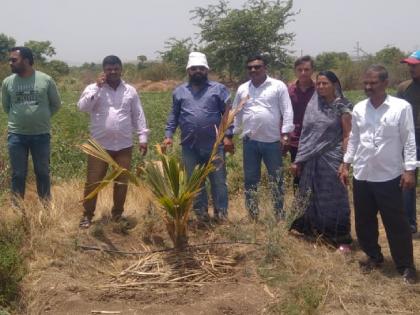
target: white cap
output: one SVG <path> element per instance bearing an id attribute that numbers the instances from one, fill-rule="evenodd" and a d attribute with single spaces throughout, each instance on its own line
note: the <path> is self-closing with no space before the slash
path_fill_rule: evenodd
<path id="1" fill-rule="evenodd" d="M 186 69 L 188 69 L 193 66 L 203 66 L 208 69 L 209 69 L 209 67 L 207 61 L 206 55 L 200 52 L 191 52 L 189 55 L 188 63 L 186 67 Z"/>

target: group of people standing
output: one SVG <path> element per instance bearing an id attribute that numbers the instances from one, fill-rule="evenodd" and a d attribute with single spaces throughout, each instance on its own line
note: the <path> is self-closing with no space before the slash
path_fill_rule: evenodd
<path id="1" fill-rule="evenodd" d="M 381 213 L 394 262 L 406 282 L 416 282 L 411 231 L 416 233 L 415 191 L 417 159 L 416 140 L 420 139 L 420 118 L 420 50 L 401 62 L 408 63 L 412 79 L 399 87 L 397 98 L 387 94 L 388 74 L 384 67 L 374 64 L 364 73 L 363 84 L 368 98 L 354 105 L 344 97 L 339 78 L 331 71 L 320 71 L 313 82 L 314 63 L 311 57 L 304 56 L 296 60 L 294 65 L 297 81 L 289 86 L 269 76 L 267 61 L 261 54 L 250 57 L 245 64 L 250 80 L 240 85 L 232 102 L 228 88 L 222 84 L 208 79 L 209 66 L 205 55 L 199 52 L 190 53 L 186 69 L 189 80 L 173 90 L 172 104 L 165 131 L 164 146 L 172 145 L 175 131 L 179 126 L 183 163 L 189 176 L 197 165 L 207 164 L 216 138 L 216 130 L 226 110 L 240 108 L 233 124 L 227 131 L 217 153 L 219 157 L 215 171 L 209 175 L 215 221 L 226 221 L 228 216 L 228 193 L 226 178 L 225 154 L 236 151 L 232 136 L 237 133 L 243 142 L 243 160 L 245 205 L 251 219 L 259 220 L 258 189 L 261 176 L 261 166 L 264 161 L 269 178 L 275 218 L 281 221 L 284 217 L 283 202 L 283 154 L 290 152 L 295 192 L 293 207 L 298 214 L 290 229 L 312 236 L 321 236 L 344 252 L 350 251 L 350 210 L 347 186 L 350 165 L 353 165 L 353 192 L 356 233 L 361 248 L 367 255 L 367 259 L 360 262 L 361 271 L 369 271 L 380 266 L 384 260 L 378 242 L 377 211 Z M 13 47 L 10 52 L 9 61 L 13 74 L 4 80 L 2 87 L 2 104 L 8 116 L 8 143 L 12 172 L 12 194 L 14 202 L 24 197 L 28 155 L 32 155 L 39 197 L 47 204 L 50 198 L 49 160 L 50 150 L 50 118 L 59 109 L 61 102 L 54 81 L 47 75 L 33 69 L 33 54 L 27 47 Z M 78 103 L 79 110 L 89 113 L 91 137 L 101 144 L 118 164 L 129 170 L 134 146 L 133 133 L 137 134 L 140 153 L 146 155 L 149 130 L 137 91 L 121 79 L 122 61 L 116 56 L 106 56 L 102 64 L 103 70 L 96 82 L 86 87 Z M 109 165 L 89 155 L 84 196 L 88 196 L 105 177 Z M 121 176 L 114 182 L 112 220 L 119 221 L 123 212 L 127 189 L 127 177 Z M 204 185 L 194 203 L 194 210 L 198 219 L 205 222 L 209 220 L 207 192 Z M 96 205 L 96 198 L 84 201 L 80 228 L 87 228 L 91 225 Z"/>

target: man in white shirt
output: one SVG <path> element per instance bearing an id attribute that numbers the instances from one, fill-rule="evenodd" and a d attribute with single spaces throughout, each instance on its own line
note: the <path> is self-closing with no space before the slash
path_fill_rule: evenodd
<path id="1" fill-rule="evenodd" d="M 289 140 L 289 133 L 294 130 L 293 119 L 293 111 L 287 87 L 282 81 L 271 78 L 267 74 L 267 63 L 262 56 L 257 55 L 249 58 L 247 62 L 247 68 L 250 80 L 239 87 L 233 104 L 234 108 L 239 105 L 241 101 L 246 100 L 241 111 L 235 116 L 234 133 L 240 133 L 243 138 L 243 160 L 246 207 L 252 219 L 257 219 L 259 211 L 258 207 L 257 190 L 261 173 L 261 161 L 263 161 L 267 169 L 271 185 L 274 209 L 277 219 L 281 218 L 283 209 L 282 172 L 282 143 L 287 144 Z"/>
<path id="2" fill-rule="evenodd" d="M 139 148 L 142 155 L 147 154 L 147 139 L 148 131 L 145 117 L 139 97 L 135 88 L 121 80 L 122 66 L 121 60 L 116 56 L 111 55 L 104 58 L 102 65 L 104 70 L 95 83 L 86 87 L 78 103 L 79 109 L 90 114 L 90 129 L 91 137 L 104 147 L 117 163 L 126 169 L 130 169 L 133 143 L 133 132 L 136 132 L 139 138 Z M 108 164 L 92 156 L 88 156 L 87 180 L 85 185 L 84 198 L 96 188 L 106 175 Z M 118 221 L 123 213 L 127 190 L 127 184 L 128 178 L 121 176 L 116 179 L 114 185 L 113 198 L 112 219 Z M 83 201 L 84 212 L 80 222 L 80 228 L 88 228 L 91 224 L 96 206 L 97 197 Z"/>
<path id="3" fill-rule="evenodd" d="M 385 229 L 392 257 L 398 270 L 403 276 L 404 281 L 411 283 L 416 282 L 416 272 L 414 267 L 412 237 L 407 218 L 404 213 L 403 207 L 402 190 L 412 188 L 415 183 L 414 172 L 416 168 L 416 150 L 412 110 L 410 104 L 405 101 L 386 94 L 386 89 L 388 85 L 388 72 L 383 66 L 373 65 L 366 71 L 363 82 L 368 99 L 362 101 L 355 105 L 352 114 L 352 130 L 340 174 L 341 181 L 346 185 L 348 176 L 350 163 L 353 165 L 353 193 L 355 213 L 355 224 L 357 237 L 362 250 L 368 255 L 367 259 L 359 262 L 362 272 L 369 272 L 375 268 L 380 267 L 384 259 L 378 241 L 378 225 L 377 214 L 379 210 Z"/>

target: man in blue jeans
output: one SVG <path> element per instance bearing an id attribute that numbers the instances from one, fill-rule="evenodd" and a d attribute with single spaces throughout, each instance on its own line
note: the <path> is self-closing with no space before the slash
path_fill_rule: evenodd
<path id="1" fill-rule="evenodd" d="M 410 103 L 412 107 L 415 129 L 415 134 L 417 150 L 417 160 L 420 160 L 420 50 L 414 52 L 408 57 L 402 60 L 401 63 L 406 63 L 412 80 L 403 81 L 398 87 L 397 97 L 401 98 Z M 411 233 L 417 233 L 417 226 L 416 195 L 416 187 L 411 188 L 403 191 L 404 208 L 410 225 Z M 417 170 L 416 172 L 416 180 L 417 178 Z"/>
<path id="2" fill-rule="evenodd" d="M 173 135 L 179 124 L 181 133 L 182 158 L 189 177 L 196 166 L 207 163 L 216 139 L 216 128 L 220 124 L 223 113 L 228 110 L 227 105 L 230 94 L 227 88 L 222 84 L 208 80 L 208 63 L 205 55 L 199 52 L 190 52 L 187 68 L 189 82 L 179 85 L 173 92 L 172 108 L 166 124 L 164 146 L 170 146 L 173 142 Z M 219 146 L 216 170 L 209 175 L 214 209 L 214 220 L 221 221 L 227 219 L 228 211 L 228 196 L 226 180 L 226 169 L 224 163 L 224 152 L 234 152 L 231 128 L 226 134 L 223 143 Z M 198 219 L 202 221 L 208 221 L 208 198 L 204 184 L 194 203 L 194 210 Z"/>
<path id="3" fill-rule="evenodd" d="M 59 109 L 61 102 L 55 83 L 51 77 L 39 71 L 33 70 L 33 53 L 28 47 L 15 47 L 10 50 L 9 63 L 13 74 L 4 80 L 2 86 L 2 101 L 3 107 L 8 116 L 8 146 L 12 172 L 12 178 L 11 189 L 14 203 L 18 197 L 24 199 L 29 151 L 31 153 L 36 177 L 37 191 L 39 196 L 43 202 L 47 202 L 51 197 L 49 168 L 50 154 L 50 131 L 51 127 L 50 118 Z"/>
<path id="4" fill-rule="evenodd" d="M 247 69 L 250 80 L 239 87 L 233 104 L 234 109 L 242 101 L 246 100 L 241 110 L 235 118 L 234 127 L 234 133 L 240 133 L 243 138 L 243 161 L 245 188 L 245 205 L 252 219 L 256 220 L 259 214 L 257 190 L 261 174 L 261 161 L 263 161 L 267 169 L 271 186 L 274 210 L 276 218 L 280 220 L 283 215 L 282 166 L 282 145 L 287 145 L 289 141 L 289 133 L 294 130 L 293 117 L 293 111 L 287 87 L 282 81 L 271 78 L 267 74 L 267 63 L 264 57 L 257 55 L 247 59 Z"/>

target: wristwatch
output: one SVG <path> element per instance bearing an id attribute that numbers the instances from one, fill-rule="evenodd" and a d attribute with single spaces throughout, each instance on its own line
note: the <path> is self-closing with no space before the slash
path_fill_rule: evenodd
<path id="1" fill-rule="evenodd" d="M 282 138 L 283 141 L 287 142 L 289 140 L 289 136 L 287 135 L 283 135 Z"/>

